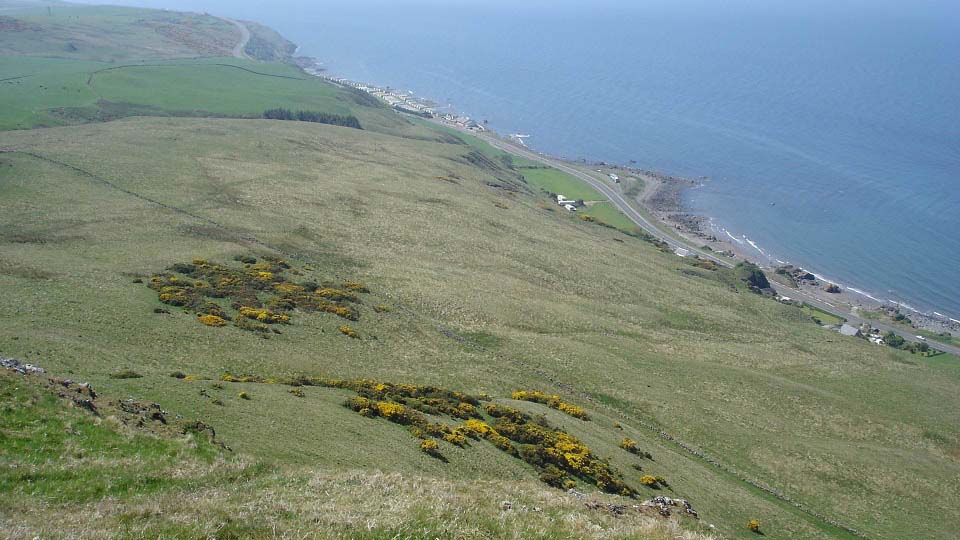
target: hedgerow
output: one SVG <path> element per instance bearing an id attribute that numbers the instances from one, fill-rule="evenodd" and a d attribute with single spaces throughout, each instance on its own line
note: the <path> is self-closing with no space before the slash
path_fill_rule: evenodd
<path id="1" fill-rule="evenodd" d="M 370 292 L 366 286 L 356 281 L 347 281 L 340 285 L 325 283 L 322 287 L 314 282 L 297 283 L 288 279 L 287 274 L 298 276 L 304 273 L 277 257 L 236 256 L 235 260 L 242 264 L 242 268 L 215 263 L 202 259 L 172 265 L 167 272 L 154 275 L 147 282 L 147 286 L 156 291 L 160 302 L 196 313 L 200 323 L 214 327 L 224 327 L 230 320 L 239 329 L 265 334 L 281 332 L 266 325 L 290 324 L 292 311 L 330 313 L 352 321 L 359 320 L 359 312 L 356 306 L 361 303 L 360 294 Z M 229 308 L 218 303 L 218 299 L 227 301 Z"/>

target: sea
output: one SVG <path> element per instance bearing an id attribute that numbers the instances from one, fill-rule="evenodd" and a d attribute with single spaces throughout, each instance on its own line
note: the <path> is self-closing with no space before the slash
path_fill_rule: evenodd
<path id="1" fill-rule="evenodd" d="M 630 165 L 700 180 L 702 185 L 686 192 L 686 204 L 709 219 L 719 235 L 728 235 L 772 262 L 792 263 L 871 297 L 960 320 L 960 2 L 927 0 L 744 0 L 528 1 L 480 0 L 226 1 L 142 0 L 128 4 L 200 11 L 264 22 L 301 46 L 299 54 L 318 58 L 333 75 L 409 91 L 435 101 L 450 112 L 465 113 L 503 134 L 523 133 L 530 148 L 557 156 Z"/>

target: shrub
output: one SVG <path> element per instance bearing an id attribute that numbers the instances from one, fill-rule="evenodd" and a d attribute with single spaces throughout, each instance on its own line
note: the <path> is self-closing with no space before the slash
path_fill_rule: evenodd
<path id="1" fill-rule="evenodd" d="M 341 333 L 351 338 L 355 339 L 359 339 L 360 337 L 359 333 L 357 332 L 351 327 L 347 325 L 341 325 L 338 329 Z"/>
<path id="2" fill-rule="evenodd" d="M 640 453 L 639 449 L 637 446 L 636 442 L 629 438 L 625 438 L 620 442 L 619 447 L 632 454 L 636 454 Z"/>
<path id="3" fill-rule="evenodd" d="M 522 390 L 513 392 L 511 397 L 514 399 L 544 404 L 579 419 L 585 420 L 589 420 L 589 417 L 583 409 L 577 406 L 563 402 L 559 395 L 549 395 L 539 391 L 526 391 Z"/>
<path id="4" fill-rule="evenodd" d="M 353 302 L 357 301 L 357 297 L 353 294 L 349 292 L 332 288 L 322 288 L 314 291 L 314 294 L 323 298 L 334 301 L 348 301 Z"/>
<path id="5" fill-rule="evenodd" d="M 305 397 L 305 394 L 301 388 L 298 388 L 294 387 L 296 388 L 291 388 L 288 392 L 297 397 L 301 398 Z"/>
<path id="6" fill-rule="evenodd" d="M 129 379 L 142 378 L 142 375 L 132 370 L 127 369 L 110 375 L 110 379 Z"/>
<path id="7" fill-rule="evenodd" d="M 247 375 L 237 376 L 229 373 L 225 373 L 220 380 L 224 382 L 249 383 L 249 382 L 258 383 L 262 383 L 266 380 L 262 377 L 254 375 Z"/>
<path id="8" fill-rule="evenodd" d="M 225 405 L 223 401 L 221 399 L 217 398 L 218 399 L 213 399 L 211 402 L 212 404 L 220 406 L 224 406 Z"/>
<path id="9" fill-rule="evenodd" d="M 179 371 L 175 371 L 170 374 L 170 377 L 183 380 L 186 376 L 183 372 Z"/>
<path id="10" fill-rule="evenodd" d="M 248 255 L 238 255 L 233 258 L 237 261 L 246 264 L 254 264 L 258 261 L 255 257 Z"/>
<path id="11" fill-rule="evenodd" d="M 558 488 L 564 488 L 567 478 L 565 474 L 560 469 L 553 465 L 549 465 L 539 474 L 539 479 L 550 486 Z"/>
<path id="12" fill-rule="evenodd" d="M 378 304 L 373 308 L 376 313 L 380 313 L 389 312 L 391 311 L 389 307 L 387 305 L 383 304 Z"/>
<path id="13" fill-rule="evenodd" d="M 214 327 L 223 327 L 227 325 L 227 321 L 223 318 L 217 315 L 210 314 L 204 315 L 198 315 L 198 320 L 203 324 L 207 326 Z"/>
<path id="14" fill-rule="evenodd" d="M 238 397 L 241 399 L 246 400 L 250 400 L 251 398 L 247 392 L 239 392 Z"/>
<path id="15" fill-rule="evenodd" d="M 759 533 L 760 531 L 760 523 L 757 519 L 753 519 L 748 522 L 747 527 L 749 530 L 755 533 Z"/>
<path id="16" fill-rule="evenodd" d="M 454 432 L 444 434 L 441 438 L 445 441 L 460 447 L 464 447 L 466 444 L 466 438 L 464 434 L 455 430 Z"/>
<path id="17" fill-rule="evenodd" d="M 659 488 L 659 483 L 656 477 L 651 475 L 645 475 L 641 477 L 640 481 L 642 485 L 656 489 Z"/>
<path id="18" fill-rule="evenodd" d="M 433 457 L 440 457 L 439 444 L 435 441 L 430 439 L 426 439 L 421 441 L 420 446 L 421 451 Z"/>
<path id="19" fill-rule="evenodd" d="M 244 330 L 262 333 L 269 333 L 271 329 L 267 325 L 254 320 L 242 317 L 235 318 L 234 325 L 238 328 Z"/>
<path id="20" fill-rule="evenodd" d="M 266 324 L 289 324 L 290 317 L 286 315 L 276 313 L 268 309 L 262 308 L 255 308 L 243 306 L 239 310 L 240 316 Z"/>
<path id="21" fill-rule="evenodd" d="M 368 293 L 369 289 L 361 282 L 355 281 L 346 281 L 343 285 L 344 288 L 350 291 L 361 293 Z"/>

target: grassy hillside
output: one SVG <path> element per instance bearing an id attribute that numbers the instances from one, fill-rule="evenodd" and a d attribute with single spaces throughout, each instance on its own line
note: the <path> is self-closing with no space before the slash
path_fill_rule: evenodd
<path id="1" fill-rule="evenodd" d="M 620 538 L 671 539 L 682 533 L 691 540 L 707 537 L 683 532 L 676 523 L 635 512 L 616 518 L 608 511 L 586 509 L 580 501 L 534 482 L 461 482 L 364 470 L 335 471 L 326 469 L 269 467 L 240 459 L 209 442 L 209 432 L 197 432 L 190 422 L 148 420 L 142 428 L 135 425 L 143 416 L 133 415 L 105 396 L 97 397 L 95 414 L 69 407 L 70 400 L 56 397 L 64 388 L 39 376 L 16 375 L 0 371 L 0 401 L 4 406 L 0 421 L 0 457 L 5 465 L 0 471 L 0 522 L 6 538 L 236 538 L 259 539 L 296 536 L 300 538 L 442 538 L 470 535 L 518 538 L 599 538 L 614 535 Z M 617 503 L 613 497 L 594 497 L 594 502 Z M 501 501 L 510 501 L 511 507 L 505 510 Z M 72 396 L 89 398 L 68 390 Z"/>
<path id="2" fill-rule="evenodd" d="M 0 1 L 0 55 L 11 55 L 98 61 L 112 63 L 150 59 L 188 58 L 206 56 L 228 56 L 240 37 L 238 29 L 229 22 L 207 15 L 110 6 L 87 6 L 65 3 L 37 2 L 38 7 L 28 7 L 30 3 Z"/>
<path id="3" fill-rule="evenodd" d="M 211 17 L 134 9 L 54 5 L 24 11 L 0 0 L 0 174 L 0 354 L 42 365 L 57 376 L 89 381 L 105 395 L 129 397 L 214 426 L 232 453 L 160 425 L 133 429 L 105 402 L 99 418 L 64 407 L 41 380 L 0 375 L 0 523 L 16 537 L 264 537 L 309 534 L 319 537 L 690 537 L 713 531 L 727 538 L 753 538 L 745 524 L 758 518 L 769 538 L 852 538 L 837 522 L 872 538 L 953 538 L 960 524 L 955 478 L 960 477 L 960 367 L 951 356 L 923 359 L 824 331 L 801 310 L 750 294 L 734 274 L 660 251 L 655 245 L 558 208 L 545 190 L 591 201 L 602 198 L 564 174 L 506 154 L 477 139 L 406 119 L 350 90 L 329 85 L 283 63 L 224 58 L 239 38 L 232 23 Z M 638 500 L 660 495 L 690 499 L 701 517 L 670 521 L 586 509 L 581 501 L 536 479 L 565 483 L 600 500 L 636 504 L 634 499 L 595 495 L 606 467 Z M 347 408 L 361 380 L 436 387 L 430 394 L 470 396 L 478 410 L 457 417 L 420 395 Z M 274 106 L 356 116 L 363 129 L 255 118 Z M 558 476 L 545 465 L 550 454 L 530 438 L 546 430 L 561 440 L 566 463 L 588 463 Z M 253 24 L 247 55 L 282 57 L 283 39 Z M 589 420 L 513 396 L 517 390 L 544 390 Z M 633 227 L 606 202 L 581 212 L 627 231 Z M 483 435 L 458 439 L 468 418 L 497 426 L 514 439 Z M 509 406 L 526 427 L 494 417 Z M 422 450 L 423 441 L 437 441 L 436 456 Z M 638 454 L 623 449 L 624 438 L 636 441 Z"/>
<path id="4" fill-rule="evenodd" d="M 745 521 L 758 517 L 771 538 L 843 538 L 843 532 L 761 492 L 645 428 L 655 425 L 745 476 L 771 486 L 810 508 L 875 537 L 950 538 L 958 520 L 955 494 L 944 481 L 960 473 L 957 400 L 960 369 L 949 356 L 924 361 L 821 330 L 799 311 L 733 288 L 726 273 L 697 268 L 640 240 L 560 212 L 544 196 L 513 182 L 517 173 L 476 157 L 476 148 L 306 123 L 219 119 L 131 119 L 109 123 L 1 134 L 0 301 L 0 351 L 60 372 L 80 374 L 108 392 L 158 402 L 185 415 L 208 420 L 237 452 L 254 457 L 344 471 L 363 468 L 463 482 L 479 479 L 535 479 L 537 471 L 485 443 L 462 448 L 442 443 L 446 463 L 426 456 L 404 427 L 363 417 L 341 406 L 347 394 L 337 389 L 307 388 L 299 399 L 284 386 L 251 382 L 212 387 L 224 372 L 277 377 L 303 375 L 437 385 L 520 407 L 572 432 L 619 470 L 646 498 L 659 492 L 639 485 L 641 473 L 667 476 L 670 495 L 686 497 L 727 537 L 750 537 Z M 204 327 L 193 312 L 153 313 L 165 307 L 141 280 L 196 257 L 231 265 L 235 255 L 280 255 L 311 281 L 361 281 L 372 291 L 362 297 L 354 340 L 337 331 L 345 321 L 332 314 L 294 312 L 290 323 L 268 338 L 233 327 Z M 508 399 L 516 389 L 545 389 L 587 409 L 593 420 L 578 421 L 546 407 Z M 626 436 L 655 457 L 634 472 L 635 458 L 617 447 Z M 136 370 L 143 378 L 112 379 L 122 369 Z M 202 380 L 172 379 L 175 370 Z"/>
<path id="5" fill-rule="evenodd" d="M 365 94 L 331 85 L 282 62 L 227 58 L 240 39 L 240 31 L 229 21 L 205 15 L 130 8 L 58 4 L 51 8 L 16 9 L 20 4 L 0 4 L 0 115 L 0 130 L 25 129 L 111 120 L 131 116 L 184 116 L 259 117 L 265 110 L 280 107 L 356 117 L 364 129 L 418 138 L 431 138 L 439 135 L 403 119 Z M 281 60 L 291 53 L 292 45 L 271 29 L 249 22 L 251 37 L 245 54 L 264 60 Z"/>

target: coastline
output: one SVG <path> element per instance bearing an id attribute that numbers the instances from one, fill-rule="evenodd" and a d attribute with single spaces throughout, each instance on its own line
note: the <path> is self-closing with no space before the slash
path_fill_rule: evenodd
<path id="1" fill-rule="evenodd" d="M 742 260 L 757 264 L 767 273 L 770 279 L 803 295 L 866 319 L 885 324 L 903 324 L 897 317 L 905 311 L 910 326 L 900 329 L 909 333 L 911 327 L 935 334 L 947 333 L 955 337 L 960 336 L 960 321 L 932 310 L 927 313 L 903 303 L 881 298 L 861 289 L 826 277 L 823 273 L 792 265 L 770 256 L 745 234 L 738 238 L 722 227 L 712 217 L 695 212 L 684 200 L 684 193 L 701 185 L 704 178 L 693 180 L 631 166 L 557 157 L 539 151 L 524 140 L 529 136 L 503 136 L 464 115 L 441 114 L 434 109 L 435 102 L 384 86 L 355 81 L 330 75 L 326 65 L 316 58 L 300 56 L 289 60 L 308 74 L 342 86 L 347 86 L 370 93 L 400 112 L 436 119 L 442 123 L 465 131 L 490 135 L 502 141 L 578 168 L 586 166 L 606 172 L 619 171 L 628 179 L 640 180 L 644 185 L 637 194 L 625 189 L 625 184 L 611 184 L 619 193 L 652 218 L 656 225 L 660 225 L 688 244 L 735 263 Z M 789 269 L 812 274 L 817 278 L 812 280 L 796 280 L 776 270 L 785 266 Z M 830 285 L 837 285 L 841 292 L 828 292 L 824 289 Z"/>
<path id="2" fill-rule="evenodd" d="M 708 246 L 713 252 L 734 254 L 737 259 L 749 261 L 759 266 L 779 283 L 815 297 L 820 301 L 846 309 L 860 316 L 880 314 L 892 320 L 898 312 L 909 318 L 917 329 L 938 333 L 943 332 L 960 335 L 960 321 L 936 312 L 925 312 L 904 303 L 884 298 L 830 277 L 818 270 L 797 265 L 772 257 L 746 235 L 737 237 L 721 226 L 711 217 L 695 212 L 684 202 L 683 195 L 687 190 L 699 187 L 701 183 L 665 175 L 645 175 L 644 179 L 649 185 L 634 201 L 643 207 L 661 222 L 694 245 Z M 789 277 L 791 271 L 813 274 L 815 280 L 799 280 Z M 831 284 L 839 287 L 840 292 L 828 292 L 824 289 Z M 788 271 L 786 275 L 777 273 L 778 268 Z"/>

